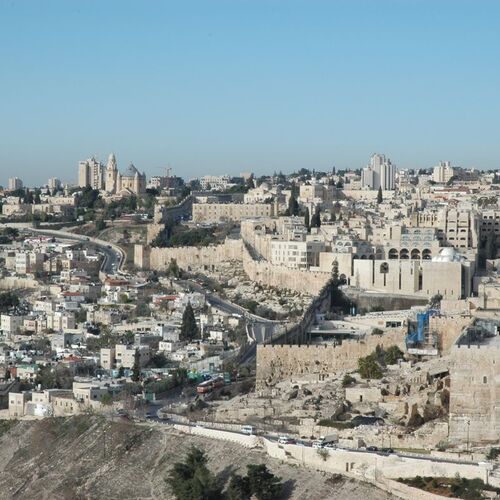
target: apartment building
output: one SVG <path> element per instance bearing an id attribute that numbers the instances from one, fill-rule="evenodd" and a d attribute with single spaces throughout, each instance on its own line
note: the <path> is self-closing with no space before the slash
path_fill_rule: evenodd
<path id="1" fill-rule="evenodd" d="M 271 240 L 271 263 L 274 265 L 284 266 L 293 269 L 306 269 L 319 266 L 319 254 L 324 251 L 326 246 L 324 241 L 316 240 L 306 240 L 302 241 L 294 240 Z"/>

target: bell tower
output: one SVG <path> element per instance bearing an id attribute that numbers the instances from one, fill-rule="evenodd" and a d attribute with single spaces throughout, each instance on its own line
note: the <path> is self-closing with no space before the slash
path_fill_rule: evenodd
<path id="1" fill-rule="evenodd" d="M 106 173 L 105 188 L 106 192 L 111 193 L 115 193 L 117 190 L 117 177 L 118 171 L 117 166 L 116 159 L 113 153 L 111 153 L 108 158 L 106 169 Z"/>

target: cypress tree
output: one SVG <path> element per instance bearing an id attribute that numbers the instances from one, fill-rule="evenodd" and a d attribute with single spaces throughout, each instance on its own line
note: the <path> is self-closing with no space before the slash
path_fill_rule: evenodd
<path id="1" fill-rule="evenodd" d="M 135 350 L 134 359 L 134 363 L 132 369 L 132 374 L 131 378 L 134 382 L 138 382 L 140 379 L 140 354 L 138 349 Z"/>
<path id="2" fill-rule="evenodd" d="M 309 210 L 306 206 L 305 210 L 304 223 L 305 227 L 309 230 L 310 224 L 310 215 Z"/>
<path id="3" fill-rule="evenodd" d="M 377 204 L 381 204 L 383 200 L 383 198 L 382 189 L 380 185 L 379 187 L 377 197 Z"/>
<path id="4" fill-rule="evenodd" d="M 198 337 L 198 328 L 195 317 L 193 309 L 189 301 L 183 313 L 183 315 L 180 335 L 180 339 L 184 341 L 190 341 L 197 337 Z"/>

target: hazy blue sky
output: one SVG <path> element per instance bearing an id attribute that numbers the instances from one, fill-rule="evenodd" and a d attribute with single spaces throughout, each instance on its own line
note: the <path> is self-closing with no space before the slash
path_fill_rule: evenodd
<path id="1" fill-rule="evenodd" d="M 30 183 L 46 182 L 49 175 L 76 181 L 77 161 L 95 154 L 103 161 L 113 150 L 122 169 L 131 161 L 150 175 L 161 174 L 160 168 L 169 162 L 177 175 L 189 177 L 207 173 L 292 171 L 302 167 L 322 169 L 364 166 L 372 152 L 384 152 L 400 167 L 428 167 L 445 158 L 465 167 L 498 168 L 500 164 L 500 1 L 404 0 L 339 1 L 291 0 L 109 1 L 0 0 L 0 184 L 13 174 Z"/>

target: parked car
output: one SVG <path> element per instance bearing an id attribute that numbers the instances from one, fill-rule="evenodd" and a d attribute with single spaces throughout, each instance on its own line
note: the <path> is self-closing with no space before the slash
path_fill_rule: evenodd
<path id="1" fill-rule="evenodd" d="M 394 453 L 394 450 L 391 448 L 382 448 L 379 450 L 381 453 L 390 454 Z"/>

